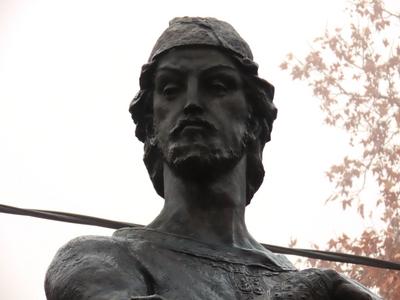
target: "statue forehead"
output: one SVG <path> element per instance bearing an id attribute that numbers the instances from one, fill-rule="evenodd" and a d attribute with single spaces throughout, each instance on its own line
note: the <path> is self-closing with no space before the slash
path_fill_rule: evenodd
<path id="1" fill-rule="evenodd" d="M 188 71 L 193 70 L 200 71 L 218 67 L 228 69 L 235 71 L 239 71 L 231 57 L 222 51 L 211 47 L 182 47 L 178 48 L 172 49 L 160 57 L 157 65 L 156 72 L 159 71 L 172 69 L 182 71 Z"/>

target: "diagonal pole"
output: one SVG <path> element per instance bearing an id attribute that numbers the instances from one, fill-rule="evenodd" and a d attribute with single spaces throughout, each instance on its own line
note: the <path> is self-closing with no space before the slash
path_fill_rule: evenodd
<path id="1" fill-rule="evenodd" d="M 41 218 L 51 220 L 86 225 L 96 226 L 114 229 L 118 229 L 124 227 L 144 227 L 143 225 L 111 220 L 78 214 L 46 210 L 28 209 L 20 208 L 12 206 L 0 204 L 0 213 L 3 213 Z M 350 254 L 316 250 L 292 248 L 267 244 L 262 244 L 264 247 L 272 252 L 281 254 L 301 256 L 316 259 L 369 266 L 383 269 L 400 270 L 400 263 Z"/>

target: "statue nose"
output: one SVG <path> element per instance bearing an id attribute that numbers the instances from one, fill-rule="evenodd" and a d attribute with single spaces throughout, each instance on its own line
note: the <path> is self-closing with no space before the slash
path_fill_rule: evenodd
<path id="1" fill-rule="evenodd" d="M 201 114 L 204 110 L 203 111 L 203 106 L 201 102 L 200 95 L 198 88 L 198 84 L 197 84 L 196 80 L 189 80 L 187 88 L 186 103 L 184 109 L 184 113 L 187 114 Z"/>
<path id="2" fill-rule="evenodd" d="M 195 102 L 189 102 L 185 105 L 184 109 L 184 113 L 187 114 L 199 114 L 203 113 L 203 108 Z"/>

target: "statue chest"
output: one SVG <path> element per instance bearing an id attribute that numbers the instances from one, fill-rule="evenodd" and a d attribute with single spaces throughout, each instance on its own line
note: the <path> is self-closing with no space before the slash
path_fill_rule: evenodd
<path id="1" fill-rule="evenodd" d="M 161 255 L 152 259 L 152 265 L 147 265 L 154 279 L 154 288 L 156 293 L 163 296 L 167 299 L 183 299 L 202 300 L 206 299 L 221 300 L 314 300 L 328 300 L 328 287 L 323 279 L 322 272 L 317 270 L 291 271 L 273 271 L 261 266 L 257 266 L 221 261 L 177 252 L 173 252 L 166 255 Z"/>

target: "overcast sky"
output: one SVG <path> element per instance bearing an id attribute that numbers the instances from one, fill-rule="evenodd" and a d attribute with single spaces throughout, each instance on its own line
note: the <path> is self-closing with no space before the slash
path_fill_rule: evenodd
<path id="1" fill-rule="evenodd" d="M 291 81 L 290 76 L 278 68 L 288 52 L 303 54 L 310 50 L 312 40 L 326 29 L 341 26 L 345 19 L 344 9 L 347 1 L 288 1 L 108 1 L 0 0 L 0 203 L 29 208 L 66 211 L 143 224 L 150 222 L 157 214 L 163 202 L 154 191 L 142 161 L 142 144 L 134 137 L 134 127 L 128 112 L 128 105 L 138 89 L 138 77 L 141 65 L 145 63 L 156 39 L 167 26 L 170 19 L 176 16 L 213 16 L 230 22 L 251 46 L 262 76 L 276 86 L 275 102 L 279 110 L 272 137 L 264 152 L 266 175 L 264 184 L 254 198 L 246 213 L 249 230 L 260 242 L 287 245 L 291 238 L 297 238 L 301 247 L 309 247 L 311 243 L 321 243 L 345 230 L 355 234 L 361 227 L 354 215 L 342 212 L 339 205 L 323 205 L 332 188 L 323 174 L 332 163 L 338 162 L 347 150 L 346 135 L 338 130 L 324 126 L 318 100 L 313 98 L 311 91 L 305 84 Z M 90 234 L 109 235 L 113 232 L 106 229 L 0 214 L 0 300 L 44 299 L 43 281 L 46 270 L 57 249 L 73 237 Z"/>

